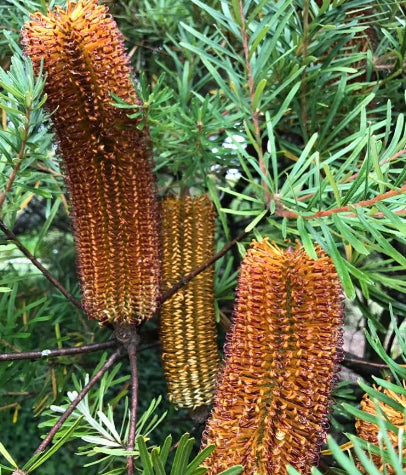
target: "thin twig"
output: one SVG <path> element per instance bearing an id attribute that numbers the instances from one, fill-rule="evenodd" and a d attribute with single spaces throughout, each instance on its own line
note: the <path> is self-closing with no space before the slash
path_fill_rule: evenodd
<path id="1" fill-rule="evenodd" d="M 71 355 L 80 354 L 96 351 L 100 351 L 117 346 L 117 340 L 107 340 L 109 341 L 94 344 L 84 345 L 78 347 L 59 349 L 46 349 L 41 351 L 37 351 L 16 353 L 10 353 L 0 354 L 0 361 L 24 360 L 27 359 L 31 360 L 43 358 L 48 358 Z"/>
<path id="2" fill-rule="evenodd" d="M 21 144 L 19 152 L 17 156 L 17 162 L 13 169 L 11 173 L 7 184 L 5 188 L 0 195 L 0 213 L 3 206 L 8 192 L 10 191 L 16 178 L 24 157 L 26 145 L 29 137 L 31 109 L 27 107 L 26 112 L 26 124 L 24 128 L 24 133 Z"/>
<path id="3" fill-rule="evenodd" d="M 342 363 L 346 366 L 357 367 L 366 367 L 378 369 L 383 370 L 390 368 L 387 364 L 383 363 L 377 363 L 371 362 L 367 360 L 345 356 L 345 357 Z"/>
<path id="4" fill-rule="evenodd" d="M 380 167 L 387 163 L 397 159 L 398 158 L 399 158 L 404 154 L 406 153 L 406 149 L 403 149 L 401 150 L 392 156 L 378 163 Z M 342 181 L 342 185 L 343 184 L 347 183 L 355 179 L 359 176 L 360 172 L 358 172 L 354 174 Z"/>
<path id="5" fill-rule="evenodd" d="M 81 302 L 77 299 L 55 278 L 39 261 L 35 256 L 30 253 L 26 247 L 22 244 L 14 233 L 6 226 L 2 220 L 0 220 L 0 228 L 7 237 L 12 241 L 13 241 L 18 248 L 39 270 L 70 302 L 78 308 L 82 310 L 82 306 Z"/>
<path id="6" fill-rule="evenodd" d="M 51 430 L 34 453 L 34 455 L 42 453 L 51 442 L 56 433 L 58 432 L 64 423 L 73 412 L 78 405 L 84 398 L 92 387 L 99 381 L 109 368 L 113 366 L 115 362 L 119 359 L 123 352 L 123 348 L 121 345 L 108 359 L 104 364 L 99 370 L 90 380 L 83 388 L 76 398 L 69 406 L 52 429 Z"/>
<path id="7" fill-rule="evenodd" d="M 252 70 L 251 59 L 249 49 L 249 40 L 245 22 L 245 18 L 242 0 L 239 0 L 239 10 L 241 25 L 241 35 L 248 77 L 248 84 L 250 93 L 250 97 L 252 109 L 252 118 L 254 127 L 255 139 L 257 146 L 258 160 L 260 169 L 265 177 L 267 173 L 267 169 L 265 164 L 262 143 L 261 132 L 259 122 L 259 111 L 254 102 L 255 96 L 255 85 Z M 264 188 L 267 207 L 271 200 L 271 195 L 267 183 L 262 179 L 262 184 Z"/>
<path id="8" fill-rule="evenodd" d="M 353 211 L 354 208 L 361 207 L 370 207 L 381 201 L 406 193 L 406 183 L 400 188 L 383 193 L 371 199 L 357 202 L 350 205 L 333 208 L 329 210 L 322 210 L 309 215 L 301 215 L 298 213 L 281 209 L 276 209 L 275 213 L 280 216 L 294 219 L 300 217 L 304 219 L 313 219 L 323 217 L 328 217 L 336 214 Z M 382 217 L 382 213 L 375 213 L 371 216 L 378 217 Z M 397 214 L 406 214 L 406 210 L 400 210 Z M 351 213 L 350 217 L 355 217 L 355 215 Z"/>
<path id="9" fill-rule="evenodd" d="M 318 469 L 319 467 L 322 471 L 323 470 L 324 475 L 334 475 L 335 473 L 328 465 L 324 460 L 320 459 L 318 463 Z"/>
<path id="10" fill-rule="evenodd" d="M 403 149 L 398 152 L 392 156 L 386 159 L 379 162 L 379 166 L 381 167 L 387 163 L 391 162 L 399 158 L 406 153 L 406 149 Z M 314 197 L 316 193 L 308 193 L 308 194 L 297 197 L 296 199 L 301 202 L 306 201 Z M 346 184 L 354 180 L 359 176 L 360 172 L 357 172 L 342 181 L 341 184 Z"/>
<path id="11" fill-rule="evenodd" d="M 207 260 L 194 270 L 185 276 L 177 283 L 171 288 L 162 295 L 161 300 L 161 304 L 173 296 L 176 292 L 189 283 L 192 279 L 205 270 L 213 264 L 229 251 L 236 243 L 241 241 L 251 233 L 245 231 L 242 233 L 227 244 L 217 253 Z M 269 215 L 265 214 L 263 218 Z"/>
<path id="12" fill-rule="evenodd" d="M 136 339 L 132 339 L 129 344 L 127 349 L 131 368 L 131 399 L 130 422 L 127 450 L 132 451 L 134 450 L 135 442 L 137 418 L 138 392 L 138 382 L 137 359 L 137 354 Z M 135 471 L 134 461 L 134 457 L 131 455 L 127 457 L 127 475 L 134 475 Z"/>

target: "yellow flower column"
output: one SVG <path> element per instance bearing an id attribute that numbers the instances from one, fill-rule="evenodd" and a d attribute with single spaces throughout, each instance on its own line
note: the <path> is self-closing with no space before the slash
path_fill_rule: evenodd
<path id="1" fill-rule="evenodd" d="M 74 234 L 84 307 L 89 317 L 104 322 L 138 324 L 153 315 L 159 298 L 160 270 L 159 208 L 151 160 L 151 145 L 148 130 L 138 131 L 136 122 L 128 119 L 126 112 L 112 106 L 111 92 L 130 103 L 138 103 L 131 80 L 131 70 L 119 30 L 105 7 L 98 5 L 96 0 L 80 0 L 76 2 L 68 0 L 66 10 L 57 7 L 45 16 L 37 11 L 23 29 L 23 44 L 38 73 L 42 60 L 47 77 L 46 90 L 48 95 L 47 106 L 53 113 L 52 118 L 57 135 L 63 170 L 72 207 Z"/>
<path id="2" fill-rule="evenodd" d="M 160 332 L 164 367 L 170 400 L 177 406 L 191 409 L 210 404 L 212 400 L 219 363 L 214 305 L 214 268 L 210 267 L 196 277 L 162 305 Z M 214 254 L 215 223 L 215 209 L 206 195 L 200 198 L 182 197 L 178 199 L 170 197 L 163 200 L 162 207 L 163 263 L 163 277 L 165 285 L 168 289 L 178 282 L 182 277 L 196 268 Z"/>
<path id="3" fill-rule="evenodd" d="M 235 464 L 244 465 L 244 475 L 272 475 L 287 474 L 286 466 L 290 464 L 303 474 L 309 473 L 311 467 L 318 459 L 320 447 L 324 440 L 330 403 L 330 395 L 341 356 L 343 311 L 342 306 L 342 289 L 332 261 L 320 248 L 316 249 L 318 260 L 311 259 L 301 246 L 284 251 L 265 240 L 252 244 L 243 261 L 239 279 L 234 321 L 225 349 L 226 357 L 225 366 L 219 378 L 213 411 L 204 434 L 204 445 L 215 444 L 216 448 L 205 464 L 208 468 L 207 475 L 214 475 Z"/>

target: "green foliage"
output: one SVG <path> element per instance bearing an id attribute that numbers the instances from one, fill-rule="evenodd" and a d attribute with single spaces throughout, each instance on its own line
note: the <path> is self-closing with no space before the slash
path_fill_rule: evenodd
<path id="1" fill-rule="evenodd" d="M 166 470 L 165 466 L 167 462 L 172 442 L 172 437 L 168 436 L 161 447 L 153 448 L 151 452 L 148 452 L 144 438 L 140 437 L 138 440 L 138 445 L 140 453 L 140 457 L 143 469 L 142 475 L 202 475 L 206 472 L 205 468 L 201 466 L 204 461 L 210 454 L 213 450 L 214 446 L 207 447 L 198 454 L 193 460 L 188 461 L 193 447 L 194 439 L 189 437 L 189 434 L 184 434 L 178 442 L 172 466 Z M 218 475 L 237 475 L 241 473 L 244 468 L 240 466 L 236 466 L 222 472 Z"/>
<path id="2" fill-rule="evenodd" d="M 404 397 L 406 343 L 404 339 L 406 246 L 405 194 L 406 166 L 405 82 L 406 24 L 404 2 L 353 0 L 266 0 L 247 0 L 241 3 L 237 0 L 118 0 L 111 9 L 124 35 L 138 80 L 134 83 L 142 103 L 139 107 L 111 97 L 116 106 L 141 119 L 139 127 L 150 126 L 160 195 L 187 190 L 192 194 L 208 191 L 218 211 L 217 249 L 245 230 L 251 235 L 216 263 L 216 306 L 218 321 L 230 316 L 240 257 L 253 237 L 269 236 L 281 245 L 299 238 L 311 256 L 316 242 L 333 258 L 349 301 L 348 321 L 361 314 L 367 341 L 366 359 L 387 363 L 391 381 L 376 377 L 360 384 L 359 392 L 367 392 L 373 399 L 405 412 L 400 402 L 369 386 L 373 382 Z M 42 261 L 72 294 L 79 295 L 75 274 L 73 241 L 67 217 L 69 213 L 55 141 L 50 126 L 53 111 L 45 111 L 44 77 L 34 75 L 29 59 L 23 56 L 18 45 L 20 29 L 30 12 L 65 1 L 0 0 L 0 27 L 6 34 L 0 38 L 0 195 L 7 190 L 0 214 L 8 228 L 14 228 L 21 242 Z M 0 454 L 5 474 L 18 465 L 46 475 L 63 472 L 125 474 L 125 453 L 128 430 L 128 366 L 115 366 L 89 394 L 59 432 L 52 447 L 38 457 L 28 459 L 37 446 L 37 426 L 47 431 L 87 380 L 85 375 L 106 360 L 97 353 L 47 361 L 0 363 Z M 0 239 L 0 351 L 16 352 L 81 345 L 105 340 L 110 332 L 89 321 L 48 283 L 10 240 Z M 175 412 L 166 399 L 157 407 L 165 389 L 156 351 L 140 354 L 140 405 L 135 452 L 137 468 L 143 475 L 203 475 L 202 461 L 212 448 L 196 456 L 193 437 L 179 434 L 194 430 L 198 440 L 202 427 L 194 427 L 187 413 Z M 393 430 L 404 447 L 404 432 L 391 424 L 385 414 L 368 415 L 359 409 L 354 384 L 342 382 L 337 389 L 332 424 L 341 443 L 344 432 L 355 448 L 347 456 L 331 437 L 328 444 L 341 474 L 359 474 L 358 462 L 370 474 L 379 474 L 368 453 L 380 455 L 397 473 L 403 473 L 404 461 L 395 453 L 387 435 Z M 376 423 L 381 430 L 380 446 L 372 446 L 350 432 L 347 425 L 356 417 Z M 149 324 L 140 333 L 146 344 L 157 341 L 157 327 Z M 180 440 L 174 455 L 170 433 Z M 230 468 L 226 475 L 241 473 L 239 468 Z"/>

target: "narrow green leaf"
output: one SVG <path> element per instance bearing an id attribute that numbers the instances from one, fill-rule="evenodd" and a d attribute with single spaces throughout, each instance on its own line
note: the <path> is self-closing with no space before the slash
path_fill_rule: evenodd
<path id="1" fill-rule="evenodd" d="M 139 436 L 136 441 L 137 441 L 137 446 L 140 454 L 140 458 L 142 465 L 143 470 L 142 475 L 155 475 L 154 473 L 150 455 L 148 452 L 145 440 L 142 436 Z"/>
<path id="2" fill-rule="evenodd" d="M 172 468 L 170 475 L 184 475 L 187 468 L 187 463 L 191 452 L 193 447 L 194 439 L 190 437 L 188 433 L 185 433 L 181 438 L 178 444 L 173 463 Z"/>
<path id="3" fill-rule="evenodd" d="M 328 163 L 324 162 L 326 163 L 323 163 L 323 169 L 325 172 L 327 178 L 333 191 L 334 196 L 337 204 L 337 206 L 341 206 L 341 200 L 340 193 L 338 188 L 337 183 L 334 178 Z"/>
<path id="4" fill-rule="evenodd" d="M 151 457 L 155 473 L 155 475 L 166 475 L 163 463 L 162 462 L 159 455 L 159 450 L 158 448 L 154 448 L 151 453 Z"/>
<path id="5" fill-rule="evenodd" d="M 333 103 L 330 109 L 326 120 L 323 125 L 323 128 L 320 134 L 320 142 L 322 145 L 325 137 L 329 138 L 331 133 L 331 123 L 336 117 L 337 112 L 338 108 L 342 101 L 344 97 L 345 88 L 347 83 L 347 75 L 342 73 L 340 81 L 338 85 L 336 94 L 335 94 Z"/>
<path id="6" fill-rule="evenodd" d="M 83 417 L 79 417 L 69 428 L 63 435 L 48 451 L 44 453 L 38 458 L 33 460 L 35 461 L 31 466 L 29 460 L 24 468 L 24 469 L 28 474 L 35 470 L 41 465 L 45 462 L 51 457 L 68 441 L 70 437 L 74 432 L 77 427 L 82 421 Z M 28 465 L 28 471 L 27 467 Z"/>
<path id="7" fill-rule="evenodd" d="M 15 468 L 17 468 L 17 464 L 12 457 L 3 444 L 0 441 L 0 454 Z"/>
<path id="8" fill-rule="evenodd" d="M 258 223 L 268 214 L 268 210 L 266 209 L 265 208 L 256 218 L 243 230 L 248 233 L 249 232 L 254 228 L 255 228 Z"/>
<path id="9" fill-rule="evenodd" d="M 165 465 L 166 462 L 170 452 L 172 444 L 172 436 L 170 435 L 168 436 L 167 436 L 161 448 L 160 455 L 161 460 L 164 465 Z"/>
<path id="10" fill-rule="evenodd" d="M 289 92 L 286 96 L 276 115 L 272 118 L 272 123 L 274 127 L 278 124 L 279 121 L 284 115 L 287 111 L 292 101 L 296 95 L 302 83 L 298 82 L 292 86 Z"/>
<path id="11" fill-rule="evenodd" d="M 217 189 L 226 193 L 230 194 L 239 198 L 243 201 L 248 201 L 260 204 L 263 202 L 257 198 L 254 197 L 247 194 L 242 194 L 235 191 L 229 188 L 221 187 L 223 186 L 218 186 Z"/>
<path id="12" fill-rule="evenodd" d="M 361 463 L 363 467 L 367 470 L 368 475 L 381 475 L 381 473 L 378 469 L 374 464 L 371 459 L 362 449 L 359 443 L 361 439 L 350 437 L 350 439 L 354 445 L 354 450 L 356 454 L 358 459 Z M 364 447 L 372 452 L 372 444 L 366 443 Z M 380 455 L 379 451 L 373 451 L 373 452 Z"/>
<path id="13" fill-rule="evenodd" d="M 230 233 L 229 228 L 227 223 L 227 219 L 223 211 L 222 212 L 222 207 L 219 199 L 218 196 L 216 188 L 214 184 L 208 176 L 206 180 L 206 185 L 208 189 L 211 198 L 216 208 L 227 240 L 230 240 Z"/>
<path id="14" fill-rule="evenodd" d="M 313 242 L 305 226 L 305 223 L 303 218 L 299 216 L 297 219 L 297 225 L 300 236 L 300 238 L 305 249 L 307 253 L 311 258 L 316 259 L 318 258 L 314 247 Z"/>
<path id="15" fill-rule="evenodd" d="M 185 475 L 192 475 L 194 474 L 194 470 L 199 467 L 210 454 L 214 451 L 215 447 L 214 444 L 203 449 L 193 460 L 193 461 L 188 464 L 187 469 Z"/>
<path id="16" fill-rule="evenodd" d="M 342 283 L 344 291 L 349 299 L 353 299 L 355 296 L 355 290 L 353 285 L 346 265 L 346 261 L 342 257 L 337 248 L 333 238 L 328 227 L 321 221 L 320 226 L 323 232 L 326 242 L 327 247 L 326 251 L 332 258 L 336 267 L 337 271 Z"/>
<path id="17" fill-rule="evenodd" d="M 244 468 L 240 465 L 239 465 L 232 467 L 220 473 L 219 475 L 238 475 L 242 473 Z"/>
<path id="18" fill-rule="evenodd" d="M 406 267 L 406 257 L 404 256 L 392 246 L 388 240 L 380 233 L 372 223 L 370 224 L 365 216 L 364 211 L 361 207 L 357 207 L 356 210 L 357 217 L 364 227 L 364 228 L 368 230 L 375 239 L 381 251 L 391 257 L 401 265 Z"/>
<path id="19" fill-rule="evenodd" d="M 341 217 L 336 214 L 335 213 L 332 217 L 334 223 L 337 229 L 342 235 L 345 240 L 347 240 L 350 245 L 352 245 L 355 250 L 359 253 L 368 256 L 369 252 L 362 242 L 356 237 L 353 233 L 351 229 L 341 218 Z"/>
<path id="20" fill-rule="evenodd" d="M 353 461 L 348 458 L 331 436 L 328 436 L 328 446 L 332 453 L 335 459 L 346 471 L 352 475 L 362 475 L 362 473 L 358 470 Z"/>
<path id="21" fill-rule="evenodd" d="M 252 104 L 252 108 L 254 112 L 257 110 L 258 104 L 262 95 L 264 89 L 267 83 L 267 79 L 263 78 L 258 84 L 255 90 L 254 96 Z"/>
<path id="22" fill-rule="evenodd" d="M 251 38 L 252 43 L 249 48 L 249 58 L 252 58 L 253 55 L 256 51 L 259 44 L 264 38 L 270 29 L 270 25 L 265 25 L 263 28 L 259 29 L 258 33 Z"/>
<path id="23" fill-rule="evenodd" d="M 234 13 L 234 20 L 240 27 L 241 25 L 241 15 L 239 7 L 239 0 L 231 0 L 232 6 Z"/>

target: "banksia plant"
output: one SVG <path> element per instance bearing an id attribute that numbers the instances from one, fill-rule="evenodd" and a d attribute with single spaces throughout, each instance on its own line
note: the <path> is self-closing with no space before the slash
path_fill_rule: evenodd
<path id="1" fill-rule="evenodd" d="M 210 267 L 195 278 L 162 305 L 160 330 L 164 367 L 170 400 L 179 407 L 194 408 L 210 404 L 213 396 L 219 361 L 214 305 L 214 269 Z M 200 198 L 182 197 L 178 199 L 169 197 L 162 201 L 163 275 L 165 285 L 168 289 L 214 254 L 215 224 L 215 209 L 206 195 Z"/>
<path id="2" fill-rule="evenodd" d="M 152 315 L 156 309 L 160 284 L 160 261 L 159 212 L 155 181 L 152 171 L 150 138 L 147 129 L 138 130 L 135 123 L 128 118 L 125 112 L 111 105 L 111 92 L 127 102 L 138 103 L 131 79 L 131 70 L 119 30 L 105 7 L 98 5 L 96 0 L 81 0 L 74 2 L 68 0 L 66 11 L 58 7 L 45 16 L 38 12 L 32 15 L 23 32 L 23 42 L 36 70 L 40 70 L 41 60 L 47 76 L 46 91 L 48 95 L 47 106 L 54 113 L 52 117 L 58 139 L 64 173 L 71 201 L 78 266 L 82 290 L 84 308 L 89 317 L 104 322 L 138 324 Z"/>
<path id="3" fill-rule="evenodd" d="M 288 463 L 304 474 L 310 473 L 310 469 L 317 460 L 326 432 L 331 393 L 341 356 L 343 314 L 341 285 L 332 261 L 320 248 L 316 249 L 318 259 L 314 260 L 308 256 L 302 246 L 284 251 L 265 240 L 261 242 L 253 242 L 242 263 L 239 279 L 234 321 L 225 349 L 226 357 L 225 366 L 219 378 L 213 410 L 205 431 L 203 445 L 215 444 L 215 450 L 205 463 L 208 475 L 214 475 L 235 464 L 244 466 L 244 474 L 277 475 L 286 473 Z"/>
<path id="4" fill-rule="evenodd" d="M 402 411 L 396 409 L 390 405 L 378 400 L 371 400 L 368 394 L 365 394 L 361 401 L 361 409 L 369 414 L 378 417 L 382 416 L 376 412 L 378 406 L 387 421 L 394 426 L 404 431 L 406 427 L 404 410 Z M 366 441 L 379 447 L 379 433 L 380 429 L 378 425 L 361 419 L 357 418 L 355 424 L 357 435 Z M 372 459 L 375 465 L 379 468 L 380 472 L 388 474 L 395 474 L 395 469 L 389 463 L 385 463 L 379 455 L 373 454 Z M 391 399 L 401 406 L 406 409 L 406 399 L 405 395 L 397 393 L 384 387 L 383 391 L 384 395 Z M 388 436 L 392 445 L 397 452 L 401 450 L 399 446 L 401 436 L 388 429 Z M 357 464 L 359 469 L 363 473 L 367 474 L 365 469 L 361 464 Z M 402 456 L 406 460 L 406 448 L 402 448 Z M 383 389 L 378 388 L 379 392 Z"/>

